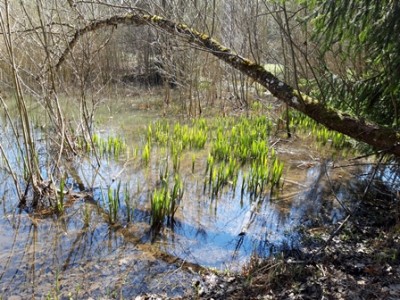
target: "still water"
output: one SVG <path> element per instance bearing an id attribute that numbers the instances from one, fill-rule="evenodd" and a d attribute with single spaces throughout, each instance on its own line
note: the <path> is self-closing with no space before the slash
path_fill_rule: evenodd
<path id="1" fill-rule="evenodd" d="M 335 196 L 344 201 L 350 201 L 347 188 L 361 179 L 355 175 L 366 171 L 359 168 L 331 168 L 342 161 L 333 159 L 331 151 L 326 151 L 304 139 L 297 138 L 291 142 L 275 140 L 276 150 L 280 158 L 285 164 L 282 189 L 272 196 L 268 195 L 255 200 L 248 195 L 241 195 L 240 186 L 224 189 L 216 198 L 203 190 L 206 151 L 197 153 L 198 160 L 195 173 L 191 170 L 190 155 L 183 156 L 181 168 L 185 187 L 184 195 L 177 210 L 174 224 L 166 226 L 156 235 L 150 228 L 150 210 L 149 195 L 151 190 L 157 183 L 163 153 L 161 148 L 153 150 L 151 163 L 145 167 L 133 150 L 116 158 L 108 157 L 99 159 L 100 166 L 96 165 L 94 157 L 78 158 L 65 164 L 66 183 L 69 190 L 92 196 L 67 199 L 65 211 L 62 215 L 39 215 L 19 209 L 10 176 L 3 165 L 0 171 L 0 299 L 16 296 L 23 298 L 100 298 L 130 298 L 143 293 L 156 293 L 171 296 L 183 296 L 193 292 L 192 283 L 199 278 L 198 272 L 203 266 L 226 272 L 239 272 L 249 261 L 251 257 L 267 257 L 281 251 L 301 247 L 298 227 L 304 224 L 316 226 L 339 221 L 345 215 Z M 111 118 L 97 129 L 101 136 L 124 136 L 128 147 L 140 150 L 145 140 L 146 125 L 159 118 L 153 112 L 137 112 L 136 119 L 133 112 L 129 118 L 137 120 L 128 126 Z M 118 220 L 115 225 L 110 224 L 105 198 L 109 190 L 117 190 L 118 186 L 130 195 L 128 201 L 121 201 L 118 211 Z M 12 142 L 9 125 L 3 118 L 0 135 L 1 141 L 12 158 L 11 163 L 18 164 L 18 154 Z M 43 140 L 39 146 L 44 175 L 50 160 L 46 150 L 46 144 Z M 339 179 L 343 184 L 334 187 L 335 197 L 332 192 L 332 183 Z M 239 172 L 239 183 L 244 174 Z"/>

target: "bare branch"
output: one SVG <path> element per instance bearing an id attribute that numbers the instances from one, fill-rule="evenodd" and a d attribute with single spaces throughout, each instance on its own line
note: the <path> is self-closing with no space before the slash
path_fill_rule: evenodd
<path id="1" fill-rule="evenodd" d="M 295 89 L 279 79 L 271 73 L 265 70 L 263 66 L 259 65 L 248 59 L 241 56 L 230 49 L 225 47 L 214 39 L 207 35 L 189 27 L 184 24 L 174 22 L 156 15 L 150 15 L 139 12 L 133 12 L 125 15 L 117 15 L 106 19 L 93 21 L 86 26 L 76 31 L 74 36 L 63 53 L 56 65 L 57 69 L 65 61 L 68 55 L 75 45 L 80 37 L 89 32 L 94 31 L 110 26 L 116 26 L 120 24 L 141 26 L 144 25 L 152 25 L 159 29 L 178 36 L 185 39 L 188 43 L 196 45 L 201 48 L 210 52 L 215 56 L 253 79 L 265 87 L 277 98 L 284 102 L 288 105 L 305 114 L 328 128 L 345 134 L 359 141 L 365 142 L 375 148 L 400 157 L 400 134 L 396 131 L 373 124 L 363 122 L 355 118 L 340 112 L 327 106 L 315 99 Z"/>

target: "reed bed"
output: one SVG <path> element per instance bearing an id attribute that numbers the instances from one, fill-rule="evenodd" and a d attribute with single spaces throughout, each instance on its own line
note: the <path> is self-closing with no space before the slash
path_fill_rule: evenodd
<path id="1" fill-rule="evenodd" d="M 255 116 L 253 117 L 242 117 L 235 121 L 231 119 L 224 120 L 220 120 L 217 128 L 215 137 L 210 149 L 210 153 L 207 159 L 206 174 L 207 178 L 205 186 L 208 182 L 209 190 L 213 195 L 217 195 L 224 186 L 230 184 L 235 191 L 237 185 L 239 170 L 244 172 L 241 190 L 243 195 L 246 190 L 253 199 L 263 195 L 269 188 L 278 187 L 283 171 L 283 163 L 279 161 L 275 153 L 274 149 L 269 147 L 268 140 L 273 126 L 272 122 L 263 116 Z"/>
<path id="2" fill-rule="evenodd" d="M 145 131 L 141 155 L 137 156 L 137 147 L 133 158 L 139 157 L 150 176 L 148 184 L 149 188 L 148 196 L 150 204 L 150 218 L 151 228 L 158 230 L 163 226 L 173 224 L 176 212 L 183 198 L 184 184 L 182 179 L 190 170 L 194 179 L 204 173 L 204 192 L 212 198 L 219 197 L 229 188 L 235 193 L 236 189 L 240 184 L 241 198 L 248 194 L 251 200 L 260 199 L 271 193 L 274 188 L 280 187 L 284 166 L 277 156 L 274 149 L 269 146 L 269 140 L 273 127 L 273 122 L 264 116 L 249 116 L 251 117 L 221 118 L 208 120 L 201 118 L 183 124 L 178 122 L 172 123 L 165 120 L 159 120 L 149 125 Z M 133 208 L 130 204 L 130 193 L 126 187 L 122 194 L 120 182 L 115 189 L 108 188 L 107 193 L 103 198 L 108 200 L 104 204 L 108 210 L 110 223 L 115 223 L 118 218 L 118 213 L 122 211 L 120 207 L 123 193 L 125 201 L 127 219 L 129 223 L 133 218 Z M 94 136 L 93 141 L 102 155 L 112 155 L 116 157 L 122 150 L 129 152 L 121 139 L 114 138 L 102 139 L 98 136 Z M 188 159 L 192 162 L 185 165 L 185 169 L 181 169 L 181 163 L 183 159 Z M 152 176 L 157 169 L 159 176 L 156 180 Z"/>
<path id="3" fill-rule="evenodd" d="M 99 134 L 92 134 L 92 143 L 82 138 L 78 139 L 78 144 L 79 148 L 84 150 L 88 153 L 92 153 L 104 158 L 112 158 L 118 160 L 120 156 L 126 154 L 128 150 L 128 147 L 125 141 L 120 137 L 116 137 L 110 136 L 106 138 L 101 137 Z"/>

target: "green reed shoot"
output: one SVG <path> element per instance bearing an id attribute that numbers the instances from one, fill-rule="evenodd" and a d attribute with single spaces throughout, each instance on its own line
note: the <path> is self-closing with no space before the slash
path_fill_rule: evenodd
<path id="1" fill-rule="evenodd" d="M 154 229 L 159 229 L 164 223 L 164 221 L 167 217 L 167 221 L 169 224 L 173 222 L 175 213 L 177 209 L 179 203 L 183 196 L 183 183 L 179 175 L 175 174 L 174 179 L 174 183 L 173 188 L 169 191 L 168 181 L 159 188 L 154 190 L 151 199 L 151 227 Z"/>
<path id="2" fill-rule="evenodd" d="M 109 211 L 108 209 L 110 223 L 113 224 L 117 221 L 117 217 L 120 204 L 120 194 L 121 182 L 119 182 L 117 186 L 117 189 L 112 189 L 111 186 L 108 189 L 108 201 Z"/>
<path id="3" fill-rule="evenodd" d="M 184 191 L 183 188 L 183 182 L 177 173 L 176 175 L 175 173 L 174 180 L 174 185 L 172 189 L 170 202 L 169 206 L 169 216 L 168 216 L 172 221 L 174 218 L 174 216 L 177 209 L 178 202 L 182 199 Z"/>
<path id="4" fill-rule="evenodd" d="M 271 176 L 270 180 L 272 185 L 272 187 L 277 186 L 279 186 L 279 184 L 281 177 L 283 173 L 283 163 L 281 162 L 276 158 L 275 158 L 273 163 L 272 165 Z"/>
<path id="5" fill-rule="evenodd" d="M 149 142 L 147 142 L 144 147 L 143 151 L 142 152 L 142 159 L 147 167 L 147 165 L 148 165 L 150 161 L 151 147 Z"/>
<path id="6" fill-rule="evenodd" d="M 153 193 L 151 199 L 151 226 L 153 229 L 157 229 L 161 227 L 167 214 L 167 204 L 169 201 L 170 196 L 169 193 L 168 189 L 164 187 L 160 189 L 156 189 Z"/>
<path id="7" fill-rule="evenodd" d="M 94 147 L 96 147 L 98 154 L 102 157 L 109 157 L 113 156 L 117 160 L 123 152 L 127 150 L 127 146 L 125 142 L 122 138 L 118 137 L 109 137 L 106 139 L 102 138 L 99 134 L 92 134 L 92 140 Z M 88 153 L 92 151 L 91 144 L 86 142 L 83 138 L 78 140 L 78 144 L 80 145 L 81 149 L 85 149 Z"/>
<path id="8" fill-rule="evenodd" d="M 161 185 L 165 187 L 166 186 L 168 186 L 169 174 L 168 162 L 165 167 L 165 170 L 164 171 L 160 170 L 160 174 L 159 178 Z"/>
<path id="9" fill-rule="evenodd" d="M 147 132 L 147 143 L 149 143 L 150 145 L 153 136 L 153 132 L 152 127 L 151 125 L 148 125 Z"/>
<path id="10" fill-rule="evenodd" d="M 209 152 L 207 159 L 206 169 L 205 173 L 207 174 L 209 170 L 213 168 L 214 164 L 214 158 L 212 154 L 210 153 Z"/>
<path id="11" fill-rule="evenodd" d="M 127 218 L 127 222 L 131 222 L 133 219 L 133 209 L 130 201 L 131 201 L 130 193 L 129 192 L 128 186 L 126 183 L 124 191 L 124 200 L 126 208 Z"/>

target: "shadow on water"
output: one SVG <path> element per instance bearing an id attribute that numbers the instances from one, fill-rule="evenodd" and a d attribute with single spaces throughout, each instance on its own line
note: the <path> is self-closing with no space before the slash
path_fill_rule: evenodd
<path id="1" fill-rule="evenodd" d="M 217 197 L 211 197 L 203 191 L 203 174 L 185 173 L 185 191 L 172 226 L 165 226 L 155 237 L 150 228 L 149 193 L 157 182 L 158 170 L 154 165 L 144 169 L 139 163 L 127 159 L 123 161 L 102 159 L 100 170 L 93 170 L 89 158 L 73 162 L 68 170 L 68 186 L 76 192 L 90 192 L 83 189 L 90 187 L 91 197 L 72 198 L 63 215 L 43 217 L 19 210 L 10 178 L 4 169 L 0 170 L 1 181 L 0 242 L 0 295 L 6 298 L 16 294 L 23 298 L 66 297 L 120 297 L 129 298 L 142 293 L 165 293 L 169 296 L 183 296 L 192 292 L 192 281 L 198 279 L 198 274 L 183 266 L 185 262 L 220 270 L 239 271 L 248 263 L 251 257 L 267 257 L 278 252 L 299 248 L 301 241 L 297 228 L 302 225 L 317 227 L 340 221 L 345 215 L 345 211 L 336 199 L 348 206 L 358 196 L 351 193 L 359 189 L 365 181 L 357 175 L 371 172 L 369 165 L 333 169 L 333 161 L 326 159 L 310 159 L 310 153 L 317 158 L 319 152 L 303 145 L 290 146 L 301 149 L 291 156 L 281 149 L 286 166 L 284 186 L 280 193 L 253 200 L 247 194 L 242 200 L 239 186 L 234 190 L 228 188 Z M 107 189 L 115 189 L 119 181 L 130 193 L 130 205 L 123 201 L 119 203 L 117 223 L 111 225 L 107 213 Z M 393 173 L 386 167 L 379 176 L 384 181 L 392 180 Z M 7 140 L 7 132 L 2 131 L 2 141 Z M 240 172 L 238 182 L 242 180 Z M 16 151 L 10 146 L 9 151 Z"/>

